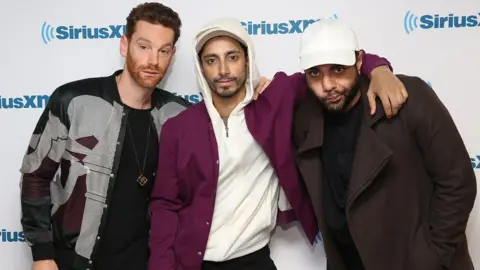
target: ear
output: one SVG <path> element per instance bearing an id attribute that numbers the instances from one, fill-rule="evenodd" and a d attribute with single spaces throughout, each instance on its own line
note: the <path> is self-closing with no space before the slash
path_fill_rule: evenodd
<path id="1" fill-rule="evenodd" d="M 357 70 L 360 76 L 360 74 L 361 68 L 363 64 L 363 57 L 364 55 L 363 50 L 360 50 L 358 55 L 356 64 Z"/>
<path id="2" fill-rule="evenodd" d="M 129 42 L 128 38 L 124 35 L 121 37 L 120 44 L 120 52 L 123 57 L 126 57 L 127 55 L 128 50 Z"/>

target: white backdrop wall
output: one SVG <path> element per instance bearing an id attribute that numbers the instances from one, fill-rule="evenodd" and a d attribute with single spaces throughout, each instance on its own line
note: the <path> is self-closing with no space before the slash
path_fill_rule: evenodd
<path id="1" fill-rule="evenodd" d="M 179 12 L 184 24 L 174 63 L 168 77 L 161 86 L 193 102 L 201 100 L 193 71 L 192 38 L 200 26 L 218 17 L 235 17 L 243 21 L 248 28 L 256 24 L 277 24 L 279 31 L 275 33 L 249 30 L 256 45 L 259 68 L 263 75 L 269 77 L 280 70 L 290 73 L 299 71 L 297 59 L 299 44 L 299 34 L 309 20 L 335 16 L 349 22 L 356 30 L 363 48 L 367 51 L 387 57 L 394 66 L 395 72 L 419 76 L 430 83 L 451 112 L 468 148 L 476 175 L 480 177 L 480 121 L 478 117 L 478 103 L 480 96 L 478 89 L 480 30 L 480 2 L 473 0 L 448 1 L 444 0 L 401 0 L 393 1 L 371 0 L 357 1 L 295 0 L 244 0 L 239 2 L 216 0 L 169 0 L 162 2 Z M 30 269 L 31 256 L 24 239 L 20 224 L 19 170 L 32 130 L 52 91 L 60 85 L 70 81 L 93 76 L 105 76 L 124 65 L 119 52 L 119 35 L 123 33 L 124 20 L 132 7 L 141 2 L 137 0 L 67 1 L 59 0 L 37 1 L 18 0 L 0 2 L 0 23 L 4 30 L 0 45 L 1 56 L 0 71 L 2 84 L 0 88 L 0 168 L 2 173 L 0 195 L 0 258 L 2 269 Z M 278 229 L 271 244 L 273 257 L 280 270 L 302 269 L 325 269 L 325 258 L 321 243 L 314 248 L 309 247 L 301 230 L 293 226 L 285 230 Z M 468 226 L 469 244 L 475 265 L 480 268 L 480 210 L 475 207 Z M 91 38 L 80 35 L 76 37 L 74 28 L 99 28 L 100 38 Z"/>

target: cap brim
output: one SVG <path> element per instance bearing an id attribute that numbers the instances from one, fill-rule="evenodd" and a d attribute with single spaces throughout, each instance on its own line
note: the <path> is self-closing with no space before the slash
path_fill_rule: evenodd
<path id="1" fill-rule="evenodd" d="M 349 66 L 355 65 L 356 61 L 356 56 L 354 50 L 330 50 L 326 51 L 318 51 L 305 54 L 301 55 L 299 60 L 300 64 L 302 70 L 306 70 L 313 67 L 321 65 L 330 64 Z"/>
<path id="2" fill-rule="evenodd" d="M 210 32 L 201 38 L 197 43 L 195 48 L 197 53 L 201 50 L 206 43 L 213 38 L 223 36 L 227 36 L 232 38 L 240 42 L 245 45 L 246 45 L 244 41 L 237 36 L 233 34 L 230 32 L 223 30 L 212 30 L 214 31 Z"/>

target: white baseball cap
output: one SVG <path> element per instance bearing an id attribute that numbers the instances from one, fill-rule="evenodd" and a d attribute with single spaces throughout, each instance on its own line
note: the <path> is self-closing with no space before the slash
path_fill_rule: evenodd
<path id="1" fill-rule="evenodd" d="M 357 37 L 353 29 L 345 23 L 337 19 L 322 19 L 308 26 L 301 37 L 300 54 L 299 59 L 301 68 L 305 70 L 315 66 L 327 64 L 335 64 L 349 66 L 355 65 L 356 59 L 355 51 L 359 50 Z"/>

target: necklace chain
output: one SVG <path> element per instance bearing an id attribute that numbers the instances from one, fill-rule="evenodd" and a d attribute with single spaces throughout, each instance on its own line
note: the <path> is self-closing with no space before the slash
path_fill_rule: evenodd
<path id="1" fill-rule="evenodd" d="M 135 158 L 137 163 L 140 175 L 139 178 L 144 177 L 144 173 L 146 164 L 146 160 L 148 153 L 149 140 L 151 131 L 151 125 L 149 122 L 149 125 L 146 144 L 145 154 L 143 162 L 143 166 L 140 166 L 140 163 L 138 157 L 137 151 L 135 145 L 135 143 L 132 132 L 130 127 L 128 115 L 127 118 L 127 127 L 129 131 L 132 144 L 135 154 Z"/>

